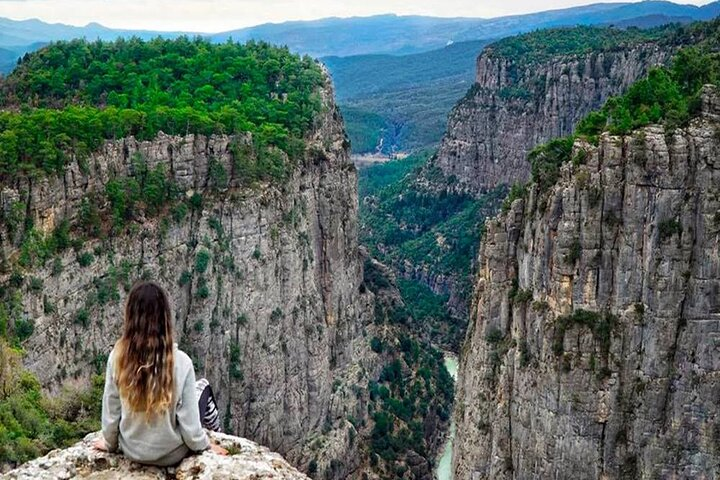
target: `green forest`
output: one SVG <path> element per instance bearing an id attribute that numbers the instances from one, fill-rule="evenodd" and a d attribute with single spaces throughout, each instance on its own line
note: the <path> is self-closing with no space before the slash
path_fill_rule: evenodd
<path id="1" fill-rule="evenodd" d="M 681 27 L 673 24 L 650 29 L 630 28 L 614 28 L 587 26 L 578 26 L 570 28 L 558 28 L 539 30 L 528 34 L 505 38 L 490 45 L 486 48 L 486 54 L 492 58 L 503 58 L 512 59 L 515 65 L 536 64 L 545 62 L 551 58 L 561 55 L 581 55 L 626 49 L 630 45 L 672 38 Z"/>
<path id="2" fill-rule="evenodd" d="M 217 45 L 203 39 L 182 37 L 175 40 L 156 39 L 146 43 L 136 38 L 111 42 L 77 40 L 55 43 L 37 52 L 25 55 L 19 65 L 0 85 L 0 172 L 3 178 L 61 172 L 70 158 L 87 156 L 105 140 L 132 135 L 139 139 L 151 139 L 161 131 L 167 134 L 219 134 L 252 133 L 258 159 L 270 155 L 273 148 L 282 149 L 292 160 L 303 152 L 303 139 L 320 107 L 318 91 L 324 80 L 320 67 L 310 58 L 293 55 L 286 49 L 254 41 L 243 45 L 230 42 Z"/>

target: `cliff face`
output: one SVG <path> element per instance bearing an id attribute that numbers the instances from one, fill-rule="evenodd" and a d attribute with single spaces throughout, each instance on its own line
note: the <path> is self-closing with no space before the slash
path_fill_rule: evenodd
<path id="1" fill-rule="evenodd" d="M 244 439 L 216 433 L 211 436 L 221 445 L 229 450 L 232 455 L 224 457 L 209 452 L 189 457 L 172 469 L 150 467 L 132 463 L 120 455 L 96 451 L 92 447 L 90 442 L 96 435 L 91 434 L 83 441 L 67 449 L 53 451 L 46 456 L 27 463 L 17 469 L 1 476 L 8 480 L 40 480 L 101 478 L 111 480 L 118 480 L 130 478 L 137 480 L 159 480 L 169 478 L 180 478 L 190 480 L 202 480 L 216 478 L 243 480 L 271 479 L 276 480 L 308 480 L 309 478 L 291 466 L 278 455 L 254 443 Z"/>
<path id="2" fill-rule="evenodd" d="M 447 131 L 433 162 L 448 177 L 454 177 L 453 190 L 477 194 L 500 185 L 528 181 L 530 170 L 527 155 L 534 147 L 551 139 L 571 134 L 576 124 L 590 112 L 602 106 L 609 97 L 622 93 L 653 66 L 667 62 L 672 54 L 669 48 L 663 49 L 649 42 L 623 50 L 587 54 L 589 55 L 556 57 L 545 63 L 516 64 L 513 59 L 494 56 L 491 51 L 484 51 L 477 60 L 476 84 L 450 114 Z"/>
<path id="3" fill-rule="evenodd" d="M 602 136 L 598 147 L 575 144 L 589 153 L 583 166 L 564 165 L 559 182 L 547 193 L 532 188 L 526 200 L 516 200 L 509 211 L 490 222 L 479 253 L 479 270 L 470 326 L 461 358 L 455 415 L 457 430 L 453 460 L 456 479 L 605 478 L 610 479 L 717 478 L 720 458 L 719 416 L 720 372 L 720 168 L 720 108 L 715 88 L 706 87 L 702 118 L 694 120 L 689 128 L 666 133 L 662 127 L 648 127 L 628 137 Z"/>
<path id="4" fill-rule="evenodd" d="M 160 135 L 152 142 L 139 142 L 131 138 L 109 142 L 84 162 L 74 161 L 62 176 L 22 180 L 1 191 L 4 212 L 20 210 L 39 232 L 50 232 L 66 218 L 74 224 L 87 215 L 88 204 L 98 206 L 102 219 L 110 215 L 102 195 L 109 181 L 138 175 L 134 163 L 140 153 L 149 170 L 161 163 L 177 186 L 188 198 L 194 193 L 201 195 L 203 205 L 181 216 L 166 210 L 155 218 L 138 218 L 121 235 L 86 242 L 64 252 L 44 266 L 27 271 L 14 308 L 18 316 L 34 321 L 34 333 L 24 344 L 26 365 L 47 388 L 54 389 L 67 381 L 81 382 L 102 366 L 123 325 L 123 301 L 132 281 L 138 278 L 156 279 L 169 290 L 176 318 L 176 339 L 195 361 L 198 375 L 207 377 L 217 393 L 226 429 L 277 450 L 302 469 L 313 463 L 319 473 L 333 466 L 328 478 L 343 478 L 359 460 L 348 417 L 363 419 L 368 415 L 362 397 L 351 392 L 351 387 L 364 384 L 377 369 L 362 329 L 373 319 L 373 295 L 361 288 L 363 276 L 357 241 L 357 175 L 349 159 L 343 124 L 328 87 L 322 92 L 324 107 L 308 140 L 306 151 L 286 183 L 243 188 L 232 143 L 244 144 L 248 138 Z M 4 256 L 12 263 L 19 253 L 7 234 L 3 239 Z"/>

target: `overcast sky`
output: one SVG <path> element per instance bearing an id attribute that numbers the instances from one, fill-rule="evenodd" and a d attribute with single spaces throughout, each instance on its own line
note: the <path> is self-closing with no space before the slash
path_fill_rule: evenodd
<path id="1" fill-rule="evenodd" d="M 382 13 L 413 14 L 439 16 L 492 17 L 545 10 L 594 3 L 598 0 L 415 0 L 101 0 L 0 0 L 0 16 L 15 19 L 38 18 L 45 21 L 79 25 L 95 22 L 111 27 L 162 30 L 178 30 L 202 32 L 215 32 L 263 23 L 313 19 L 331 16 L 364 16 Z M 706 4 L 711 0 L 685 0 L 681 3 Z M 617 0 L 603 0 L 610 3 Z"/>

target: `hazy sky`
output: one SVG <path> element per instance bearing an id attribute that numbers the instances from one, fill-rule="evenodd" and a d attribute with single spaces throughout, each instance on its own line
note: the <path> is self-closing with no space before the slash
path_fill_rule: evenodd
<path id="1" fill-rule="evenodd" d="M 369 0 L 307 0 L 303 1 L 281 0 L 0 0 L 0 16 L 15 19 L 38 18 L 45 21 L 79 25 L 84 25 L 90 22 L 98 22 L 111 27 L 136 28 L 158 30 L 180 30 L 204 32 L 214 32 L 269 22 L 312 19 L 331 16 L 364 16 L 382 13 L 415 14 L 450 17 L 455 16 L 490 17 L 568 7 L 597 2 L 590 0 Z M 682 0 L 682 3 L 707 4 L 712 0 Z M 603 0 L 610 3 L 618 0 Z"/>

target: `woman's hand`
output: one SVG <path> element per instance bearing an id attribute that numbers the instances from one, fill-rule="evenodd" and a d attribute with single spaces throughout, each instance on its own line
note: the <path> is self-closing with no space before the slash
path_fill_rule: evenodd
<path id="1" fill-rule="evenodd" d="M 224 448 L 217 444 L 213 442 L 211 442 L 210 448 L 213 453 L 223 456 L 227 456 L 228 455 L 228 451 Z"/>
<path id="2" fill-rule="evenodd" d="M 92 443 L 92 445 L 96 450 L 101 451 L 107 452 L 108 450 L 107 446 L 104 439 L 102 437 L 95 439 Z"/>

